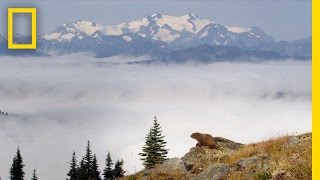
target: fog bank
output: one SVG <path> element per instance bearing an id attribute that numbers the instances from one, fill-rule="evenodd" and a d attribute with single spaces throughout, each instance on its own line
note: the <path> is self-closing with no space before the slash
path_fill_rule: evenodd
<path id="1" fill-rule="evenodd" d="M 163 128 L 163 133 L 168 141 L 169 157 L 183 156 L 196 142 L 189 137 L 194 131 L 205 132 L 218 136 L 222 136 L 245 144 L 281 134 L 301 133 L 311 131 L 311 63 L 287 61 L 256 64 L 252 63 L 219 63 L 207 65 L 187 65 L 153 66 L 114 64 L 109 64 L 102 60 L 91 59 L 83 56 L 79 57 L 71 57 L 47 58 L 32 58 L 0 57 L 0 109 L 19 116 L 0 116 L 0 175 L 3 180 L 8 179 L 10 166 L 17 147 L 20 146 L 26 166 L 28 180 L 31 176 L 32 170 L 36 168 L 40 179 L 52 180 L 65 179 L 72 153 L 75 149 L 79 161 L 84 153 L 87 139 L 91 141 L 93 150 L 97 155 L 101 171 L 104 167 L 104 158 L 109 150 L 112 155 L 113 159 L 123 158 L 125 162 L 125 169 L 131 173 L 142 168 L 138 155 L 144 142 L 145 135 L 152 124 L 153 116 L 157 116 Z"/>

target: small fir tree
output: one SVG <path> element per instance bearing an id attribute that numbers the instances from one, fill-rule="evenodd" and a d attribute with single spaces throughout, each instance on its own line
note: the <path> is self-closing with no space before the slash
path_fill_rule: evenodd
<path id="1" fill-rule="evenodd" d="M 110 153 L 111 152 L 108 152 L 106 160 L 106 167 L 104 169 L 103 174 L 104 180 L 112 180 L 114 178 L 113 175 L 113 171 L 112 166 L 113 164 L 112 159 Z"/>
<path id="2" fill-rule="evenodd" d="M 91 179 L 94 180 L 101 180 L 100 174 L 99 167 L 96 156 L 95 154 L 93 157 L 93 160 L 91 172 Z"/>
<path id="3" fill-rule="evenodd" d="M 121 160 L 117 160 L 115 164 L 115 166 L 113 172 L 114 178 L 117 179 L 123 177 L 125 173 L 124 169 L 123 168 L 124 162 L 121 158 Z"/>
<path id="4" fill-rule="evenodd" d="M 33 174 L 31 180 L 38 180 L 37 173 L 36 174 L 36 169 L 34 169 Z"/>
<path id="5" fill-rule="evenodd" d="M 155 166 L 154 165 L 162 163 L 167 158 L 168 150 L 166 147 L 167 142 L 164 140 L 164 136 L 162 136 L 162 132 L 160 124 L 158 122 L 157 117 L 154 117 L 153 127 L 149 130 L 149 132 L 146 137 L 146 141 L 144 147 L 143 145 L 142 153 L 138 154 L 143 157 L 141 159 L 143 162 L 143 164 L 147 170 L 151 168 Z"/>
<path id="6" fill-rule="evenodd" d="M 92 178 L 93 176 L 92 170 L 93 162 L 93 157 L 91 148 L 90 143 L 90 141 L 87 142 L 86 153 L 84 157 L 83 155 L 83 158 L 80 164 L 80 166 L 79 170 L 81 175 L 81 179 L 86 180 L 88 180 Z"/>
<path id="7" fill-rule="evenodd" d="M 149 132 L 146 137 L 146 141 L 145 144 L 142 149 L 143 153 L 139 153 L 140 156 L 142 156 L 141 160 L 143 161 L 143 164 L 147 170 L 148 169 L 151 168 L 156 164 L 153 151 L 154 149 L 154 142 L 152 141 L 151 134 L 151 130 L 150 128 Z"/>
<path id="8" fill-rule="evenodd" d="M 20 151 L 19 146 L 16 153 L 16 155 L 14 157 L 12 165 L 10 169 L 10 179 L 13 180 L 24 180 L 24 177 L 25 173 L 23 169 L 24 165 L 22 157 Z"/>
<path id="9" fill-rule="evenodd" d="M 77 180 L 78 176 L 78 168 L 76 155 L 75 150 L 72 155 L 72 158 L 69 164 L 70 169 L 67 175 L 69 178 L 66 179 L 68 180 Z"/>
<path id="10" fill-rule="evenodd" d="M 86 149 L 86 153 L 83 157 L 80 163 L 80 167 L 78 168 L 78 172 L 77 172 L 79 180 L 101 180 L 100 173 L 96 156 L 92 154 L 91 145 L 90 147 L 90 142 L 88 141 Z"/>
<path id="11" fill-rule="evenodd" d="M 82 159 L 78 168 L 77 169 L 77 174 L 76 178 L 80 180 L 87 180 L 88 177 L 87 176 L 86 169 L 84 168 L 85 166 L 84 160 Z"/>

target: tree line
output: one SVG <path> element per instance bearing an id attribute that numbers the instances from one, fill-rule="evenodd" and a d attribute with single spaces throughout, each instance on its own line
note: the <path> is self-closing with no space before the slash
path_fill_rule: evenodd
<path id="1" fill-rule="evenodd" d="M 99 169 L 99 165 L 95 154 L 93 154 L 91 148 L 90 141 L 88 141 L 85 154 L 82 158 L 82 160 L 78 163 L 75 151 L 73 152 L 71 160 L 69 163 L 69 171 L 67 174 L 67 180 L 112 180 L 120 178 L 124 176 L 125 172 L 123 168 L 124 162 L 122 159 L 117 161 L 113 163 L 110 152 L 108 152 L 105 162 L 106 166 L 103 170 L 102 175 L 103 176 L 101 179 L 101 172 Z M 13 162 L 10 169 L 10 180 L 25 180 L 25 174 L 24 169 L 25 165 L 23 161 L 19 146 L 16 153 L 13 159 Z M 31 180 L 38 180 L 38 175 L 37 177 L 36 169 L 34 169 Z M 0 179 L 1 180 L 1 176 Z"/>
<path id="2" fill-rule="evenodd" d="M 73 152 L 72 158 L 69 164 L 70 169 L 67 175 L 68 176 L 67 180 L 111 180 L 120 178 L 124 176 L 125 172 L 123 168 L 124 162 L 122 159 L 120 161 L 119 159 L 115 162 L 113 167 L 113 162 L 111 158 L 110 152 L 108 152 L 105 162 L 106 167 L 103 170 L 102 174 L 103 178 L 101 178 L 101 174 L 97 160 L 96 155 L 92 153 L 91 147 L 90 146 L 90 142 L 88 141 L 87 145 L 86 152 L 79 164 L 78 164 L 75 152 Z"/>
<path id="3" fill-rule="evenodd" d="M 71 159 L 69 163 L 69 169 L 66 180 L 113 180 L 118 179 L 124 176 L 126 172 L 123 167 L 124 165 L 124 161 L 119 159 L 113 163 L 110 152 L 108 152 L 105 161 L 105 167 L 102 172 L 99 169 L 99 165 L 95 154 L 93 154 L 90 143 L 88 140 L 85 153 L 80 162 L 78 162 L 75 150 L 72 154 Z M 142 148 L 142 152 L 139 154 L 146 170 L 154 167 L 155 165 L 160 164 L 167 159 L 168 150 L 166 147 L 167 142 L 164 140 L 165 136 L 163 136 L 160 124 L 159 125 L 158 121 L 156 116 L 153 121 L 153 126 L 149 130 L 146 136 L 145 140 L 145 144 Z M 10 180 L 25 180 L 25 176 L 23 160 L 19 146 L 15 155 L 13 159 L 12 165 L 10 169 Z M 36 169 L 34 169 L 31 180 L 38 180 L 38 177 Z"/>

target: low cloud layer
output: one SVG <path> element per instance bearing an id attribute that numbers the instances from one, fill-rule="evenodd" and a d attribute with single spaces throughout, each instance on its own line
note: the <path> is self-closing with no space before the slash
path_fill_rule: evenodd
<path id="1" fill-rule="evenodd" d="M 272 62 L 260 64 L 246 63 L 220 63 L 208 65 L 160 66 L 127 65 L 121 64 L 117 65 L 104 63 L 109 60 L 97 62 L 94 58 L 75 57 L 45 58 L 20 58 L 4 57 L 0 58 L 0 109 L 19 116 L 0 116 L 0 176 L 5 180 L 9 175 L 9 169 L 17 147 L 20 146 L 26 164 L 27 178 L 30 177 L 32 169 L 36 168 L 40 178 L 48 180 L 65 179 L 68 168 L 68 163 L 74 149 L 77 153 L 78 159 L 83 155 L 87 139 L 91 141 L 93 150 L 97 155 L 101 170 L 104 166 L 104 158 L 109 150 L 114 159 L 121 158 L 125 159 L 125 169 L 131 173 L 142 168 L 138 155 L 144 142 L 144 137 L 152 123 L 153 116 L 157 115 L 162 126 L 168 143 L 169 157 L 182 156 L 196 143 L 188 136 L 196 131 L 209 133 L 245 143 L 256 141 L 281 134 L 292 133 L 299 133 L 311 131 L 311 63 L 286 61 L 282 62 Z M 128 61 L 127 57 L 121 61 Z"/>

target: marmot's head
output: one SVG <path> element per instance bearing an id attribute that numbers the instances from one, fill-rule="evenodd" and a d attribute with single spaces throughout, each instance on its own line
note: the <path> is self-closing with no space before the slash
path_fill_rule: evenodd
<path id="1" fill-rule="evenodd" d="M 197 139 L 200 135 L 201 137 L 201 133 L 197 132 L 192 134 L 191 135 L 190 137 L 194 139 Z"/>

